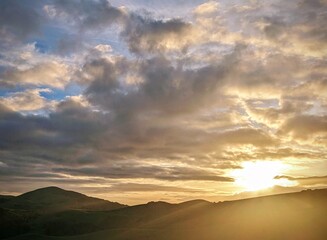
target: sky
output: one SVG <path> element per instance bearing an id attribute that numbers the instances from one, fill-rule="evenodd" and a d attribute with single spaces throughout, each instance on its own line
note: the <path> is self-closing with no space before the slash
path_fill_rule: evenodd
<path id="1" fill-rule="evenodd" d="M 128 204 L 137 204 L 152 201 L 180 202 L 199 198 L 214 201 L 243 197 L 262 192 L 276 193 L 306 189 L 327 187 L 327 0 L 224 0 L 214 1 L 192 0 L 161 1 L 157 0 L 56 0 L 32 1 L 0 0 L 0 193 L 15 195 L 45 186 L 57 186 L 110 200 Z"/>

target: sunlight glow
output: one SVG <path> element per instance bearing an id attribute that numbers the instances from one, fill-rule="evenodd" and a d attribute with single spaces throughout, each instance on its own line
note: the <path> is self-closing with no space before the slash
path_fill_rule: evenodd
<path id="1" fill-rule="evenodd" d="M 233 173 L 233 177 L 236 179 L 235 183 L 243 188 L 247 191 L 255 191 L 272 187 L 276 185 L 279 185 L 280 181 L 274 177 L 282 175 L 282 171 L 286 169 L 286 165 L 280 162 L 266 161 L 256 161 L 254 162 L 244 162 L 242 165 L 242 169 L 235 170 Z"/>

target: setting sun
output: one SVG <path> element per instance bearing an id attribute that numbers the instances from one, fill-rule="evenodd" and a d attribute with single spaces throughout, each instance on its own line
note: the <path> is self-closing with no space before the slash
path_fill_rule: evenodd
<path id="1" fill-rule="evenodd" d="M 282 172 L 286 167 L 285 165 L 279 162 L 263 161 L 258 161 L 254 162 L 246 162 L 241 165 L 244 168 L 234 171 L 234 176 L 236 180 L 236 184 L 243 187 L 246 191 L 255 191 L 267 188 L 272 187 L 278 183 L 278 181 L 275 177 L 282 174 Z"/>

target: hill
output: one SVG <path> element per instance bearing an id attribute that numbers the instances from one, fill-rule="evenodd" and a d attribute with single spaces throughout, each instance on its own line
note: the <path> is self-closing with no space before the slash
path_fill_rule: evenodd
<path id="1" fill-rule="evenodd" d="M 63 213 L 71 211 L 90 211 L 96 212 L 107 211 L 127 207 L 126 205 L 121 204 L 87 196 L 83 194 L 71 191 L 69 191 L 56 187 L 46 187 L 22 194 L 22 195 L 15 197 L 10 196 L 3 197 L 3 199 L 0 203 L 0 239 L 7 237 L 29 232 L 34 231 L 44 233 L 46 228 L 45 223 L 58 213 Z M 90 223 L 86 223 L 85 229 L 89 232 L 94 229 L 90 229 Z M 71 227 L 71 224 L 66 225 Z"/>
<path id="2" fill-rule="evenodd" d="M 19 196 L 11 198 L 0 205 L 0 207 L 10 209 L 14 209 L 34 211 L 41 212 L 57 212 L 67 210 L 79 209 L 88 210 L 109 210 L 118 209 L 127 206 L 115 202 L 111 202 L 101 199 L 90 197 L 80 193 L 69 191 L 56 187 L 47 187 L 28 192 L 23 194 Z"/>
<path id="3" fill-rule="evenodd" d="M 0 204 L 1 204 L 10 200 L 13 198 L 14 198 L 14 196 L 6 195 L 0 195 Z"/>
<path id="4" fill-rule="evenodd" d="M 103 240 L 110 238 L 112 240 L 142 240 L 146 239 L 167 240 L 214 240 L 218 239 L 235 240 L 261 239 L 266 240 L 278 239 L 325 240 L 327 236 L 327 189 L 311 190 L 295 193 L 276 195 L 242 200 L 214 203 L 198 200 L 177 204 L 172 204 L 164 202 L 152 202 L 145 204 L 107 211 L 68 210 L 40 216 L 31 221 L 27 221 L 30 228 L 29 233 L 18 236 L 10 240 L 27 240 L 31 239 L 50 240 L 82 240 L 86 239 Z"/>

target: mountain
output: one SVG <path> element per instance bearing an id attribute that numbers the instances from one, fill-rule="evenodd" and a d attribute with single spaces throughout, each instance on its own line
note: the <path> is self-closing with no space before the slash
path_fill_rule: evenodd
<path id="1" fill-rule="evenodd" d="M 12 214 L 21 216 L 22 223 L 16 234 L 21 234 L 10 240 L 28 240 L 33 239 L 48 240 L 85 240 L 89 239 L 98 240 L 105 240 L 109 238 L 113 240 L 143 240 L 147 239 L 166 240 L 215 240 L 219 239 L 230 240 L 240 240 L 260 239 L 265 240 L 280 239 L 323 240 L 327 239 L 327 188 L 319 190 L 310 190 L 294 193 L 275 195 L 241 200 L 212 203 L 201 200 L 197 200 L 176 204 L 172 204 L 165 202 L 155 202 L 106 211 L 87 211 L 79 209 L 64 210 L 36 216 L 29 219 L 30 215 L 25 215 L 27 210 L 10 210 Z M 1 225 L 0 229 L 4 229 Z"/>
<path id="2" fill-rule="evenodd" d="M 0 207 L 10 209 L 14 209 L 34 211 L 41 212 L 57 212 L 67 210 L 79 209 L 88 210 L 110 210 L 122 208 L 127 206 L 115 202 L 111 202 L 104 200 L 87 196 L 77 192 L 69 191 L 56 187 L 46 187 L 22 194 L 22 195 L 12 198 L 11 198 L 0 205 Z"/>

